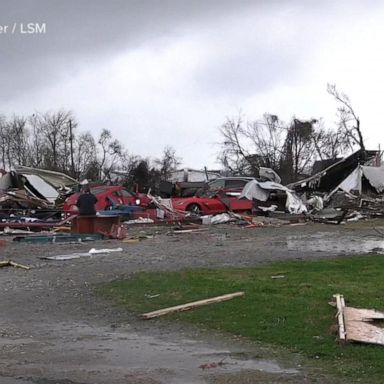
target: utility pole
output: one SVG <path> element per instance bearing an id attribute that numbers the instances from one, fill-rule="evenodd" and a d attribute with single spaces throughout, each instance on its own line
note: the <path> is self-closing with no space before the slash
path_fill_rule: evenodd
<path id="1" fill-rule="evenodd" d="M 70 149 L 71 161 L 71 165 L 72 177 L 73 177 L 77 176 L 75 174 L 74 162 L 73 145 L 72 125 L 72 123 L 71 118 L 69 121 L 70 139 Z"/>

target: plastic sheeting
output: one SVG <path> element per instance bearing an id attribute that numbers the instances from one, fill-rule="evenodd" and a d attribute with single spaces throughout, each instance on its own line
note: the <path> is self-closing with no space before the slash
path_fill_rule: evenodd
<path id="1" fill-rule="evenodd" d="M 333 195 L 336 191 L 340 189 L 348 193 L 354 190 L 358 191 L 361 195 L 362 191 L 362 175 L 366 178 L 372 187 L 375 188 L 378 193 L 382 193 L 384 190 L 384 167 L 359 166 L 345 178 L 329 195 L 328 198 Z"/>
<path id="2" fill-rule="evenodd" d="M 382 193 L 384 190 L 384 167 L 383 167 L 361 166 L 362 172 L 366 179 L 369 181 L 370 185 L 376 189 L 378 193 Z"/>
<path id="3" fill-rule="evenodd" d="M 261 201 L 267 201 L 270 195 L 270 191 L 274 191 L 278 190 L 283 191 L 287 194 L 286 208 L 290 213 L 299 214 L 307 211 L 307 210 L 301 199 L 288 188 L 278 183 L 270 181 L 262 182 L 255 180 L 250 180 L 244 187 L 238 199 L 245 197 L 249 200 L 255 199 Z"/>
<path id="4" fill-rule="evenodd" d="M 256 199 L 260 201 L 267 201 L 269 197 L 270 193 L 266 188 L 261 187 L 259 182 L 255 180 L 252 180 L 246 184 L 243 189 L 239 196 L 239 199 L 244 197 L 250 200 Z"/>
<path id="5" fill-rule="evenodd" d="M 279 176 L 275 171 L 270 168 L 263 167 L 259 167 L 259 176 L 262 178 L 268 179 L 268 180 L 279 183 L 281 182 L 281 178 Z"/>
<path id="6" fill-rule="evenodd" d="M 7 173 L 0 177 L 0 190 L 6 190 L 11 187 L 12 187 L 12 178 L 10 174 L 11 173 Z"/>
<path id="7" fill-rule="evenodd" d="M 357 167 L 347 178 L 343 180 L 343 182 L 336 188 L 342 190 L 346 192 L 349 192 L 353 190 L 358 190 L 360 194 L 362 190 L 362 185 L 361 181 L 362 175 L 362 171 L 361 167 Z"/>

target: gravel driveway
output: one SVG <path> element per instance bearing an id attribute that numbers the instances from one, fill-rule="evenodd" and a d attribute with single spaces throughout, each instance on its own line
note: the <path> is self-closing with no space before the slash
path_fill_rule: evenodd
<path id="1" fill-rule="evenodd" d="M 134 316 L 110 305 L 106 300 L 95 295 L 93 289 L 96 284 L 113 280 L 140 271 L 149 271 L 204 267 L 249 266 L 277 260 L 319 258 L 382 249 L 383 239 L 372 229 L 377 223 L 361 227 L 357 225 L 337 226 L 316 225 L 252 228 L 224 225 L 209 227 L 198 233 L 173 234 L 167 227 L 136 227 L 129 230 L 130 235 L 146 233 L 155 237 L 136 243 L 126 243 L 119 241 L 103 241 L 79 244 L 28 244 L 12 242 L 10 237 L 6 245 L 0 248 L 0 260 L 10 259 L 31 266 L 30 270 L 8 267 L 0 268 L 0 285 L 2 292 L 0 307 L 0 384 L 46 384 L 207 383 L 321 383 L 334 382 L 318 373 L 302 368 L 294 355 L 283 359 L 267 347 L 177 324 L 160 321 L 141 321 Z M 124 251 L 105 255 L 84 256 L 77 259 L 62 261 L 45 260 L 40 257 L 86 252 L 91 248 L 111 248 L 122 247 Z M 216 368 L 204 369 L 204 362 L 225 362 Z"/>

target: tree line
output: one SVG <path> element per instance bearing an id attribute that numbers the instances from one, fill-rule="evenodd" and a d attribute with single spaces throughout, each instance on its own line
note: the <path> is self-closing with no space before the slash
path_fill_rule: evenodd
<path id="1" fill-rule="evenodd" d="M 333 160 L 359 149 L 365 152 L 365 147 L 362 133 L 360 127 L 360 120 L 354 110 L 348 96 L 344 93 L 338 91 L 335 85 L 328 84 L 327 91 L 337 101 L 337 123 L 335 128 L 326 128 L 322 119 L 301 120 L 295 117 L 288 123 L 283 122 L 277 115 L 269 114 L 264 114 L 260 120 L 245 122 L 241 114 L 234 118 L 228 118 L 220 128 L 222 139 L 219 160 L 226 170 L 232 174 L 257 176 L 259 167 L 265 167 L 272 168 L 281 176 L 283 183 L 293 182 L 311 173 L 312 164 L 317 160 Z"/>
<path id="2" fill-rule="evenodd" d="M 86 179 L 104 182 L 113 182 L 115 170 L 119 170 L 120 181 L 128 187 L 144 191 L 150 188 L 156 189 L 162 180 L 167 180 L 173 170 L 177 169 L 181 160 L 171 146 L 165 147 L 161 158 L 156 159 L 146 158 L 131 154 L 127 150 L 107 129 L 103 129 L 97 138 L 89 132 L 79 132 L 77 120 L 71 111 L 60 110 L 55 112 L 37 112 L 29 116 L 14 115 L 9 117 L 0 114 L 0 168 L 10 169 L 20 166 L 26 166 L 63 172 L 79 180 Z M 220 128 L 222 140 L 218 160 L 227 174 L 257 176 L 259 167 L 273 168 L 281 177 L 284 184 L 292 182 L 309 173 L 315 160 L 334 160 L 358 148 L 366 151 L 360 127 L 360 121 L 347 95 L 338 91 L 335 85 L 328 85 L 327 91 L 336 100 L 338 121 L 335 128 L 326 128 L 321 119 L 301 120 L 295 117 L 287 124 L 273 114 L 264 114 L 260 120 L 245 122 L 241 114 L 235 118 L 228 118 Z"/>
<path id="3" fill-rule="evenodd" d="M 8 117 L 0 114 L 0 167 L 6 170 L 15 168 L 19 166 L 25 166 L 62 172 L 78 180 L 87 179 L 92 181 L 113 182 L 115 170 L 119 170 L 121 182 L 131 188 L 137 188 L 145 190 L 158 184 L 159 180 L 168 178 L 171 171 L 178 167 L 180 160 L 172 147 L 164 147 L 162 158 L 156 159 L 144 158 L 137 155 L 130 154 L 124 146 L 114 137 L 108 129 L 103 129 L 97 138 L 89 132 L 78 132 L 78 122 L 71 111 L 60 110 L 53 112 L 37 112 L 29 116 L 15 115 Z"/>

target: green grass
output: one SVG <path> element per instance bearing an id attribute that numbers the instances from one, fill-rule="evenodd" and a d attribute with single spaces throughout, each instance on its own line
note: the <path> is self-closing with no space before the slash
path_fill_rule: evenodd
<path id="1" fill-rule="evenodd" d="M 372 256 L 347 257 L 333 260 L 281 262 L 259 267 L 212 270 L 187 270 L 176 272 L 158 273 L 139 273 L 124 281 L 118 281 L 102 286 L 100 290 L 130 311 L 141 313 L 237 291 L 245 291 L 245 296 L 221 303 L 214 304 L 178 314 L 167 315 L 167 319 L 181 320 L 237 335 L 302 354 L 308 361 L 324 368 L 329 373 L 347 377 L 349 382 L 361 382 L 380 383 L 384 382 L 384 347 L 372 345 L 355 344 L 339 345 L 331 329 L 336 322 L 335 316 L 336 310 L 328 304 L 334 293 L 342 293 L 351 306 L 384 310 L 384 256 Z M 272 275 L 285 275 L 284 279 L 271 279 Z"/>

